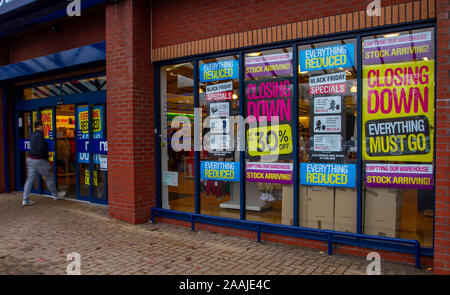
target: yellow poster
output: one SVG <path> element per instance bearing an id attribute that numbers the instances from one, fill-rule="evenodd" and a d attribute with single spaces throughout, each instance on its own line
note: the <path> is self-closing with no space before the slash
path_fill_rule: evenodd
<path id="1" fill-rule="evenodd" d="M 41 119 L 43 126 L 43 134 L 45 139 L 50 139 L 50 131 L 54 130 L 53 129 L 53 122 L 52 109 L 49 109 L 41 111 Z M 52 162 L 53 162 L 53 152 L 49 152 L 49 161 Z"/>
<path id="2" fill-rule="evenodd" d="M 251 128 L 247 130 L 248 151 L 250 156 L 273 155 L 279 155 L 288 154 L 292 153 L 293 149 L 292 140 L 292 133 L 291 126 L 287 124 L 280 125 L 270 125 L 265 127 Z"/>
<path id="3" fill-rule="evenodd" d="M 101 113 L 99 108 L 94 108 L 92 111 L 92 132 L 99 132 L 102 130 L 101 121 Z M 78 121 L 79 119 L 81 129 L 84 134 L 89 132 L 89 121 L 88 110 L 79 112 L 79 114 Z"/>
<path id="4" fill-rule="evenodd" d="M 433 162 L 434 120 L 434 61 L 423 61 L 363 66 L 363 93 L 362 102 L 363 114 L 362 139 L 363 159 L 368 160 L 420 162 Z"/>

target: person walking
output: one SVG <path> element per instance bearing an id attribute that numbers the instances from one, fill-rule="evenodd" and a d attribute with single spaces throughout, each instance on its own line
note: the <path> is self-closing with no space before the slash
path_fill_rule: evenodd
<path id="1" fill-rule="evenodd" d="M 23 197 L 23 206 L 33 205 L 35 202 L 31 201 L 29 196 L 33 185 L 37 176 L 42 175 L 55 200 L 61 199 L 65 196 L 66 192 L 58 192 L 55 186 L 52 168 L 48 161 L 48 145 L 46 140 L 43 136 L 43 125 L 41 121 L 37 120 L 35 123 L 35 132 L 32 133 L 30 137 L 30 146 L 29 155 L 26 160 L 27 168 L 27 179 L 25 183 Z"/>

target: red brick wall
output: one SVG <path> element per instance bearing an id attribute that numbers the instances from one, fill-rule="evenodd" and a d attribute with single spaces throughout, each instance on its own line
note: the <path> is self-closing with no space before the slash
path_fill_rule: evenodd
<path id="1" fill-rule="evenodd" d="M 255 29 L 333 15 L 361 10 L 365 10 L 370 0 L 285 0 L 281 1 L 267 0 L 176 0 L 154 0 L 152 12 L 153 22 L 153 49 L 174 44 Z M 382 0 L 380 5 L 384 6 L 408 2 L 408 0 Z"/>
<path id="2" fill-rule="evenodd" d="M 438 0 L 436 3 L 437 21 L 437 82 L 436 131 L 436 192 L 435 225 L 435 240 L 434 260 L 435 273 L 450 275 L 450 206 L 450 135 L 450 66 L 449 60 L 450 46 L 449 18 L 450 6 L 450 2 L 446 0 Z"/>
<path id="3" fill-rule="evenodd" d="M 64 18 L 64 20 L 53 23 L 59 27 L 59 31 L 54 33 L 51 29 L 51 25 L 47 24 L 35 29 L 31 29 L 25 33 L 21 33 L 11 36 L 10 41 L 11 63 L 15 63 L 21 61 L 62 51 L 106 40 L 105 39 L 105 10 L 103 8 L 95 11 L 83 13 L 80 17 Z"/>
<path id="4" fill-rule="evenodd" d="M 151 63 L 151 17 L 150 2 L 145 0 L 124 0 L 115 4 L 111 3 L 106 6 L 106 23 L 107 61 L 106 68 L 108 80 L 107 108 L 108 116 L 108 192 L 110 216 L 135 224 L 147 222 L 150 218 L 151 207 L 155 205 L 155 161 L 154 130 L 155 126 L 153 70 Z"/>

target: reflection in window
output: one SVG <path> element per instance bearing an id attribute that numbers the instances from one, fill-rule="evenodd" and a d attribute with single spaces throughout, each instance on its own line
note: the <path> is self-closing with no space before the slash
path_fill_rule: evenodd
<path id="1" fill-rule="evenodd" d="M 161 68 L 161 134 L 162 203 L 162 207 L 178 211 L 195 212 L 195 156 L 193 146 L 194 100 L 193 63 L 184 63 Z M 182 130 L 187 130 L 188 124 L 192 127 L 188 134 L 183 134 L 191 139 L 191 146 L 187 149 L 183 149 L 183 137 L 179 136 Z M 178 138 L 178 140 L 172 140 L 172 138 Z"/>
<path id="2" fill-rule="evenodd" d="M 299 139 L 300 178 L 299 193 L 299 226 L 320 229 L 326 229 L 349 232 L 356 232 L 357 220 L 356 171 L 355 167 L 357 158 L 356 147 L 357 83 L 357 75 L 355 59 L 356 45 L 355 40 L 343 40 L 339 41 L 312 44 L 299 47 L 299 73 L 298 77 L 299 97 Z"/>
<path id="3" fill-rule="evenodd" d="M 38 99 L 56 96 L 60 95 L 60 85 L 59 83 L 57 84 L 52 84 L 33 87 L 23 89 L 22 91 L 22 95 L 21 96 L 23 100 L 29 100 Z"/>
<path id="4" fill-rule="evenodd" d="M 106 76 L 97 77 L 77 80 L 70 81 L 62 83 L 62 95 L 68 95 L 80 93 L 92 92 L 106 90 Z"/>

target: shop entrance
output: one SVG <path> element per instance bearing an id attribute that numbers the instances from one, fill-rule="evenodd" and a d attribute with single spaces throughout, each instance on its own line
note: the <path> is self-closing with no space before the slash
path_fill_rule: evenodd
<path id="1" fill-rule="evenodd" d="M 76 156 L 75 129 L 75 110 L 74 105 L 62 105 L 56 107 L 56 152 L 57 156 L 56 161 L 56 168 L 58 189 L 62 191 L 66 191 L 66 197 L 72 198 L 76 198 L 76 161 L 75 154 Z"/>
<path id="2" fill-rule="evenodd" d="M 16 141 L 15 156 L 16 190 L 23 191 L 26 178 L 26 160 L 29 150 L 29 138 L 34 129 L 35 120 L 41 120 L 44 128 L 43 134 L 48 143 L 49 149 L 48 159 L 53 169 L 54 179 L 58 191 L 66 191 L 66 197 L 79 200 L 102 204 L 108 204 L 107 189 L 107 163 L 106 98 L 106 80 L 104 76 L 98 77 L 33 87 L 18 90 L 18 98 L 15 105 L 16 123 L 15 133 Z M 36 180 L 32 190 L 33 194 L 51 194 L 42 178 Z"/>

